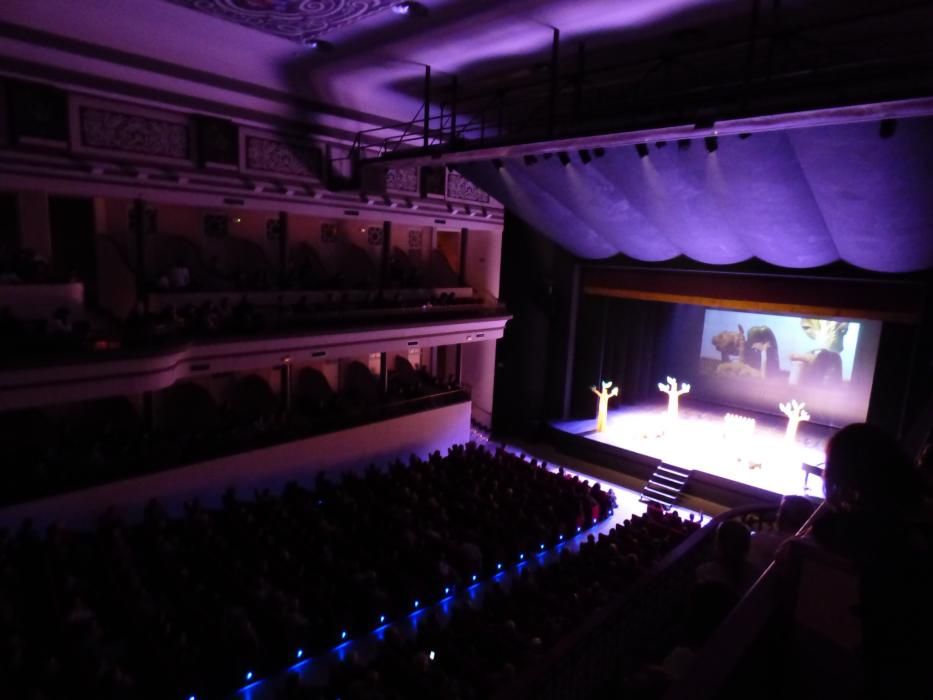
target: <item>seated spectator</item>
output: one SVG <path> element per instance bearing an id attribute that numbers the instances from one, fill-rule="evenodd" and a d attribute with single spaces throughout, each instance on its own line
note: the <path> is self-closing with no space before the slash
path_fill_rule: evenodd
<path id="1" fill-rule="evenodd" d="M 189 288 L 191 282 L 189 269 L 182 259 L 178 259 L 170 270 L 168 275 L 171 289 L 182 290 Z"/>
<path id="2" fill-rule="evenodd" d="M 63 336 L 70 335 L 73 329 L 71 317 L 71 311 L 65 307 L 59 307 L 54 313 L 48 326 L 49 333 L 56 336 Z"/>
<path id="3" fill-rule="evenodd" d="M 755 579 L 756 571 L 747 559 L 751 542 L 750 529 L 743 523 L 729 519 L 717 526 L 714 559 L 699 566 L 697 570 L 697 584 L 718 583 L 728 586 L 739 595 L 743 594 Z"/>
<path id="4" fill-rule="evenodd" d="M 750 550 L 749 559 L 757 569 L 763 570 L 774 560 L 778 547 L 785 541 L 796 534 L 814 512 L 815 506 L 810 500 L 802 496 L 790 495 L 785 495 L 781 501 L 774 530 L 760 529 L 753 533 Z"/>
<path id="5" fill-rule="evenodd" d="M 850 559 L 856 568 L 859 582 L 864 665 L 868 696 L 873 697 L 893 697 L 902 695 L 933 696 L 933 677 L 927 671 L 928 653 L 916 640 L 926 638 L 933 623 L 929 594 L 933 587 L 933 517 L 924 507 L 927 495 L 923 480 L 896 441 L 881 429 L 867 424 L 852 424 L 836 433 L 827 446 L 824 486 L 829 511 L 814 523 L 811 535 L 823 546 Z"/>

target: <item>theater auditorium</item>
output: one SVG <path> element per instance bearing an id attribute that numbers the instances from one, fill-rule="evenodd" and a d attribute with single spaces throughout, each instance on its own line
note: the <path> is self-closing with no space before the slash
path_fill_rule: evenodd
<path id="1" fill-rule="evenodd" d="M 0 696 L 14 700 L 749 700 L 933 697 L 933 230 L 933 2 L 900 0 L 3 0 L 0 14 Z"/>

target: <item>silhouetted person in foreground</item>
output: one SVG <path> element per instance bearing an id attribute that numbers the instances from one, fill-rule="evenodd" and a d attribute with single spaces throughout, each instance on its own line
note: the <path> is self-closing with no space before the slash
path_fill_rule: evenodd
<path id="1" fill-rule="evenodd" d="M 866 424 L 855 424 L 844 428 L 832 438 L 828 446 L 824 484 L 826 499 L 832 510 L 814 524 L 813 536 L 822 545 L 849 558 L 856 567 L 859 583 L 859 614 L 862 628 L 862 649 L 866 683 L 866 697 L 895 697 L 900 696 L 933 697 L 933 675 L 929 671 L 929 630 L 933 621 L 931 597 L 933 590 L 933 542 L 930 513 L 924 508 L 924 482 L 896 441 L 880 429 Z"/>

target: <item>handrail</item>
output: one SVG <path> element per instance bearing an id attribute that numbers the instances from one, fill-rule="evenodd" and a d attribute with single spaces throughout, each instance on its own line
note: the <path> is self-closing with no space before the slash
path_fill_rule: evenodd
<path id="1" fill-rule="evenodd" d="M 618 620 L 631 610 L 639 608 L 636 604 L 640 597 L 650 592 L 660 579 L 674 573 L 702 544 L 715 535 L 716 528 L 722 522 L 753 513 L 772 512 L 776 515 L 777 506 L 769 504 L 754 504 L 733 509 L 714 517 L 707 525 L 691 535 L 651 567 L 628 589 L 605 607 L 596 611 L 573 632 L 543 657 L 540 662 L 523 673 L 511 684 L 503 688 L 493 696 L 494 700 L 507 700 L 526 697 L 563 697 L 554 689 L 559 687 L 558 675 L 573 672 L 568 669 L 567 657 L 588 658 L 592 656 L 583 650 L 588 646 L 601 647 L 601 643 L 593 644 L 593 640 L 610 630 L 618 631 Z M 580 687 L 579 680 L 576 684 L 576 697 L 589 697 L 606 679 L 590 677 L 589 688 Z M 600 666 L 607 674 L 614 669 L 613 664 L 604 664 Z"/>
<path id="2" fill-rule="evenodd" d="M 742 655 L 757 637 L 763 627 L 771 617 L 779 600 L 780 587 L 783 574 L 776 563 L 772 562 L 749 589 L 697 655 L 689 671 L 669 688 L 663 700 L 700 700 L 717 697 L 720 690 Z M 820 517 L 827 507 L 824 501 L 797 532 L 798 537 L 808 533 L 814 522 Z"/>

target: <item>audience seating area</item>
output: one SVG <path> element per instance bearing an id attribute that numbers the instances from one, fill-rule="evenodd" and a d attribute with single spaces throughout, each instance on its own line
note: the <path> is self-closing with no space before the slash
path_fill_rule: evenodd
<path id="1" fill-rule="evenodd" d="M 309 684 L 303 688 L 296 677 L 287 679 L 276 696 L 282 700 L 306 700 L 336 697 L 357 700 L 365 698 L 490 698 L 505 690 L 503 697 L 517 697 L 506 690 L 520 673 L 535 665 L 547 662 L 548 655 L 586 620 L 646 573 L 650 566 L 700 526 L 694 522 L 681 520 L 678 516 L 651 511 L 644 517 L 636 516 L 599 537 L 589 536 L 576 553 L 564 547 L 556 564 L 541 567 L 519 564 L 520 572 L 508 587 L 494 583 L 479 603 L 457 601 L 448 617 L 439 611 L 420 624 L 417 636 L 409 638 L 395 630 L 387 630 L 385 642 L 372 659 L 364 660 L 354 654 L 333 671 L 326 689 Z"/>
<path id="2" fill-rule="evenodd" d="M 492 453 L 472 444 L 451 449 L 451 454 L 342 477 L 338 484 L 321 477 L 312 491 L 292 483 L 280 496 L 265 492 L 244 500 L 229 491 L 220 510 L 212 511 L 190 503 L 185 518 L 169 519 L 156 503 L 151 504 L 142 523 L 131 526 L 108 514 L 93 534 L 52 529 L 42 536 L 28 525 L 0 539 L 0 614 L 3 651 L 0 662 L 9 696 L 34 700 L 59 697 L 156 698 L 222 697 L 251 680 L 278 672 L 301 656 L 318 654 L 444 597 L 496 572 L 498 562 L 517 562 L 522 553 L 549 546 L 608 515 L 613 505 L 611 495 L 576 478 L 565 478 L 503 451 Z M 480 613 L 460 612 L 447 632 L 449 645 L 472 639 L 475 648 L 503 630 L 520 624 L 523 636 L 538 626 L 542 643 L 551 644 L 619 584 L 628 580 L 667 543 L 644 531 L 626 530 L 607 543 L 585 547 L 582 554 L 526 583 L 528 596 L 494 593 Z M 506 664 L 520 662 L 516 636 L 501 636 L 498 643 L 517 649 L 502 660 L 475 658 L 484 672 L 471 681 L 484 685 Z M 406 663 L 397 677 L 365 681 L 390 688 L 403 681 Z M 337 674 L 332 687 L 354 685 Z M 385 654 L 393 654 L 398 645 L 389 642 Z"/>

